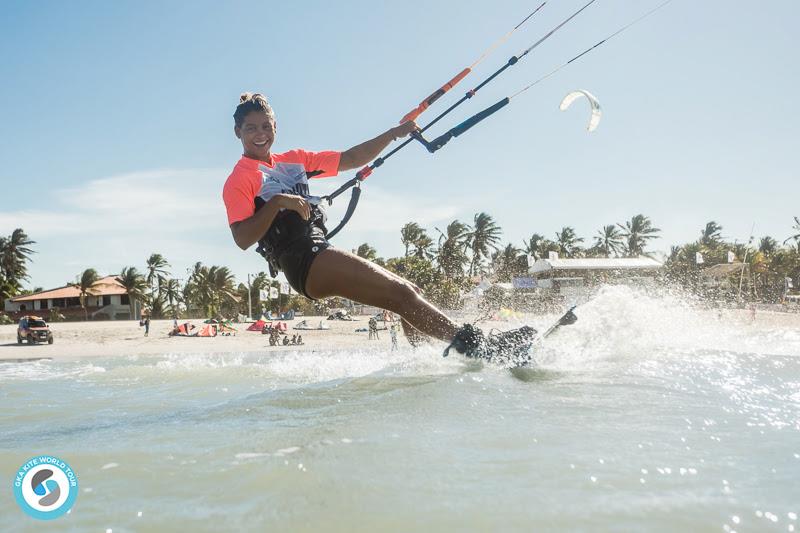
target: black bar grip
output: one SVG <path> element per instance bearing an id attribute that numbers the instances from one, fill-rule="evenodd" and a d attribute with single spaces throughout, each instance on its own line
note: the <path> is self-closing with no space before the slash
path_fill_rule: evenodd
<path id="1" fill-rule="evenodd" d="M 458 125 L 452 128 L 448 133 L 456 137 L 464 133 L 472 127 L 505 106 L 510 102 L 510 98 L 506 97 L 495 104 L 474 115 Z"/>
<path id="2" fill-rule="evenodd" d="M 411 131 L 410 136 L 418 141 L 431 153 L 435 152 L 436 150 L 432 148 L 431 143 L 425 139 L 420 131 Z"/>

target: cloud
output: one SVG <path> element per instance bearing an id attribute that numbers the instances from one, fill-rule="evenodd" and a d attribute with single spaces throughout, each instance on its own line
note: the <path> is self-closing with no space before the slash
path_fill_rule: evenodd
<path id="1" fill-rule="evenodd" d="M 225 265 L 236 249 L 231 240 L 221 196 L 222 185 L 228 172 L 220 169 L 194 169 L 164 169 L 115 175 L 44 193 L 33 206 L 11 211 L 0 212 L 0 234 L 5 234 L 20 226 L 36 242 L 30 270 L 32 284 L 47 286 L 60 284 L 85 268 L 95 268 L 103 274 L 117 272 L 124 266 L 135 265 L 142 269 L 146 257 L 154 252 L 163 253 L 172 264 L 172 271 L 178 277 L 194 260 Z"/>
<path id="2" fill-rule="evenodd" d="M 243 252 L 232 243 L 220 190 L 229 171 L 210 168 L 192 169 L 160 169 L 109 176 L 47 193 L 33 207 L 0 213 L 0 235 L 21 226 L 36 243 L 31 270 L 31 285 L 55 286 L 75 277 L 82 269 L 92 267 L 103 274 L 117 272 L 124 266 L 133 265 L 143 269 L 145 259 L 153 252 L 161 253 L 171 262 L 173 275 L 180 278 L 194 262 L 227 265 L 243 280 L 248 272 L 266 269 L 263 260 L 250 250 Z M 448 222 L 457 215 L 455 205 L 442 204 L 439 198 L 407 196 L 372 184 L 367 184 L 355 216 L 334 244 L 347 249 L 367 240 L 385 254 L 400 248 L 399 231 L 403 224 L 413 220 L 426 227 Z M 330 229 L 338 223 L 347 208 L 349 194 L 344 194 L 328 209 Z M 342 183 L 342 179 L 312 181 L 312 191 L 320 196 L 331 192 Z"/>
<path id="3" fill-rule="evenodd" d="M 89 181 L 76 187 L 51 191 L 46 201 L 38 203 L 48 208 L 26 209 L 12 212 L 0 213 L 0 227 L 24 227 L 29 235 L 63 236 L 83 234 L 124 235 L 135 234 L 145 228 L 157 228 L 158 232 L 177 233 L 205 228 L 225 222 L 221 193 L 225 171 L 213 169 L 201 169 L 181 170 L 166 169 L 118 175 Z"/>
<path id="4" fill-rule="evenodd" d="M 1 234 L 9 233 L 16 228 L 23 228 L 28 235 L 79 233 L 85 229 L 86 225 L 85 217 L 74 213 L 61 213 L 27 209 L 10 212 L 0 212 L 0 230 Z"/>

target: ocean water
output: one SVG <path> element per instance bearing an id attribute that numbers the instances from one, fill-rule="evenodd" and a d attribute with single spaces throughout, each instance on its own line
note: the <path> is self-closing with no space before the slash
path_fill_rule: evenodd
<path id="1" fill-rule="evenodd" d="M 800 330 L 761 319 L 752 325 L 740 314 L 702 311 L 675 297 L 642 295 L 625 288 L 610 287 L 578 309 L 579 321 L 551 338 L 537 354 L 538 368 L 519 372 L 476 364 L 458 357 L 440 358 L 440 346 L 394 352 L 376 350 L 172 355 L 0 364 L 0 531 L 353 531 L 532 531 L 796 531 L 800 523 Z M 46 524 L 29 518 L 15 505 L 11 486 L 15 470 L 29 457 L 47 452 L 67 460 L 79 476 L 80 492 L 71 513 Z M 540 317 L 534 325 L 544 328 L 553 317 Z"/>

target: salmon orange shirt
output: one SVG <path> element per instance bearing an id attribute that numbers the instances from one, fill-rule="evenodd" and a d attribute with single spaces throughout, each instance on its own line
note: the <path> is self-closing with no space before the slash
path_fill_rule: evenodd
<path id="1" fill-rule="evenodd" d="M 283 153 L 273 154 L 269 163 L 244 156 L 238 161 L 223 188 L 223 199 L 226 207 L 229 225 L 247 219 L 255 213 L 255 198 L 260 197 L 266 202 L 277 194 L 284 193 L 299 195 L 314 203 L 319 200 L 309 194 L 308 179 L 328 177 L 337 175 L 341 153 L 336 151 L 308 152 L 301 150 L 294 150 Z"/>

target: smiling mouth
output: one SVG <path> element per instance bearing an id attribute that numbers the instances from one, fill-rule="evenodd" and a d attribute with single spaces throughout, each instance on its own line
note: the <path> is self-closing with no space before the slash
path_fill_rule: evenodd
<path id="1" fill-rule="evenodd" d="M 269 141 L 265 140 L 262 142 L 255 142 L 254 140 L 253 144 L 257 146 L 262 147 L 266 146 L 268 142 Z"/>

